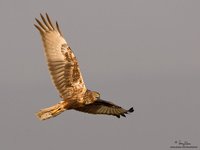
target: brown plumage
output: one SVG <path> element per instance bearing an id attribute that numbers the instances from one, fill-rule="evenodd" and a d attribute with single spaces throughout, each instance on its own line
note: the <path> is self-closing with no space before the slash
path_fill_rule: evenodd
<path id="1" fill-rule="evenodd" d="M 85 85 L 80 70 L 77 60 L 71 49 L 65 40 L 57 22 L 56 21 L 56 26 L 52 23 L 48 15 L 46 13 L 46 18 L 41 15 L 42 22 L 37 19 L 35 21 L 39 24 L 34 24 L 39 31 L 42 38 L 49 70 L 52 78 L 53 83 L 59 92 L 60 96 L 63 100 L 57 104 L 47 108 L 41 110 L 36 114 L 40 120 L 45 120 L 58 115 L 66 110 L 72 109 L 83 112 L 94 114 L 101 114 L 112 115 L 117 117 L 124 116 L 125 118 L 125 114 L 129 113 L 134 111 L 133 108 L 126 110 L 114 104 L 100 99 L 100 94 L 97 92 L 88 90 Z"/>

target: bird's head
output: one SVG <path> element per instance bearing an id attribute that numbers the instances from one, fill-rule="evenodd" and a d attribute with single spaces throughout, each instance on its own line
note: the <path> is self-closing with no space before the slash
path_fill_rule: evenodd
<path id="1" fill-rule="evenodd" d="M 97 99 L 101 98 L 100 97 L 100 93 L 96 92 L 97 91 L 92 91 L 93 96 Z"/>
<path id="2" fill-rule="evenodd" d="M 91 99 L 99 99 L 100 97 L 100 93 L 99 93 L 95 91 L 87 90 L 86 94 L 87 92 L 86 96 L 87 94 L 87 97 L 93 98 Z"/>

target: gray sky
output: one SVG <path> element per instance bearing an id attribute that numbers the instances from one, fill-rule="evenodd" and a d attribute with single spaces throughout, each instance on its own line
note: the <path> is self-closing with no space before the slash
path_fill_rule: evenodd
<path id="1" fill-rule="evenodd" d="M 196 146 L 200 146 L 200 121 L 199 117 L 200 111 L 200 41 L 200 0 L 194 0 L 128 0 L 124 1 L 114 0 L 103 0 L 99 1 L 89 0 L 80 1 L 74 0 L 50 0 L 46 1 L 36 0 L 32 1 L 22 0 L 0 0 L 0 9 L 1 26 L 0 31 L 0 67 L 1 71 L 0 86 L 0 116 L 1 120 L 0 131 L 0 149 L 5 150 L 11 149 L 22 150 L 45 150 L 66 149 L 75 150 L 79 149 L 96 150 L 108 149 L 113 150 L 126 150 L 135 149 L 140 150 L 149 149 L 153 150 L 164 149 L 168 150 L 173 145 L 175 140 L 187 141 Z M 109 100 L 126 108 L 135 107 L 135 112 L 125 118 L 118 119 L 114 117 L 90 115 L 73 111 L 67 111 L 55 118 L 42 122 L 35 117 L 35 112 L 42 108 L 50 106 L 60 101 L 58 94 L 51 82 L 44 56 L 42 44 L 39 33 L 34 27 L 34 18 L 45 12 L 49 14 L 52 19 L 58 21 L 64 35 L 78 59 L 86 85 L 89 89 L 99 91 L 104 99 Z"/>

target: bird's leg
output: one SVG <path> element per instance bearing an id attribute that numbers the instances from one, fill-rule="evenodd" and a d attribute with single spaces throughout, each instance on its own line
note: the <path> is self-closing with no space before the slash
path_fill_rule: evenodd
<path id="1" fill-rule="evenodd" d="M 54 117 L 58 115 L 67 109 L 67 107 L 68 103 L 65 101 L 60 101 L 59 103 L 47 108 L 45 108 L 41 110 L 36 114 L 37 116 L 40 120 L 44 120 Z"/>

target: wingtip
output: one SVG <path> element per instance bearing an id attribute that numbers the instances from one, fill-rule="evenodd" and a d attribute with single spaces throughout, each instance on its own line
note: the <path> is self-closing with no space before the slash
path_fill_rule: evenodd
<path id="1" fill-rule="evenodd" d="M 132 106 L 128 111 L 128 112 L 132 113 L 134 110 Z"/>
<path id="2" fill-rule="evenodd" d="M 38 20 L 40 19 L 35 18 L 36 22 L 40 25 L 42 23 Z"/>
<path id="3" fill-rule="evenodd" d="M 118 118 L 120 118 L 120 115 L 114 115 Z"/>
<path id="4" fill-rule="evenodd" d="M 126 115 L 125 114 L 121 114 L 121 116 L 126 117 Z"/>
<path id="5" fill-rule="evenodd" d="M 43 18 L 44 18 L 42 14 L 43 13 L 40 13 L 40 17 Z"/>
<path id="6" fill-rule="evenodd" d="M 63 36 L 58 23 L 56 20 L 56 27 L 61 36 Z"/>
<path id="7" fill-rule="evenodd" d="M 46 17 L 50 17 L 49 16 L 47 12 L 45 13 Z"/>
<path id="8" fill-rule="evenodd" d="M 43 34 L 45 32 L 42 28 L 35 24 L 33 25 L 38 29 L 41 34 Z"/>

